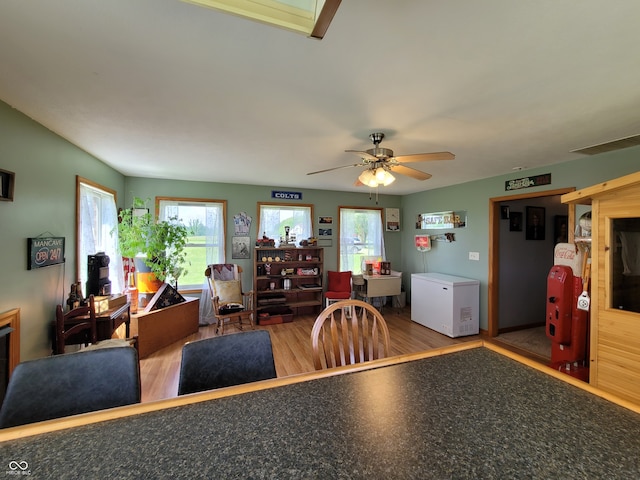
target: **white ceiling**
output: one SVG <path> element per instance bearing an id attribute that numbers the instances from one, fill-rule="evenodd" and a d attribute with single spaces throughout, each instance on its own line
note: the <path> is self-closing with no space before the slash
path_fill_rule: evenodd
<path id="1" fill-rule="evenodd" d="M 571 150 L 640 133 L 640 2 L 636 0 L 481 0 L 344 0 L 322 41 L 175 0 L 2 0 L 0 4 L 0 99 L 127 175 L 178 179 L 353 191 L 359 167 L 309 177 L 305 173 L 359 162 L 344 149 L 370 149 L 369 133 L 380 130 L 388 135 L 381 145 L 400 155 L 444 150 L 456 153 L 456 160 L 411 164 L 434 175 L 424 182 L 404 177 L 384 189 L 384 193 L 404 194 L 512 172 L 515 167 L 533 168 L 583 157 Z"/>

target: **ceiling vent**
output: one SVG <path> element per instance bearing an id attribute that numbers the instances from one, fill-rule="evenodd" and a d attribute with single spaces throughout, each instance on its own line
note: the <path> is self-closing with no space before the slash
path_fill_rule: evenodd
<path id="1" fill-rule="evenodd" d="M 623 149 L 640 145 L 640 134 L 604 143 L 574 150 L 571 150 L 572 153 L 579 153 L 587 155 L 594 155 L 606 152 Z"/>

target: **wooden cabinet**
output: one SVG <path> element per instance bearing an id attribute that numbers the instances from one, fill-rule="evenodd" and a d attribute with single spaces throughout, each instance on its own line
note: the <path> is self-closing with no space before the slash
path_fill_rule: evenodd
<path id="1" fill-rule="evenodd" d="M 640 268 L 637 262 L 637 254 L 640 245 L 640 171 L 632 174 L 563 195 L 561 202 L 572 205 L 591 205 L 592 212 L 591 235 L 591 258 L 590 347 L 589 377 L 591 385 L 640 406 L 640 304 L 637 300 L 640 295 Z"/>
<path id="2" fill-rule="evenodd" d="M 294 315 L 301 314 L 317 314 L 322 310 L 323 300 L 323 259 L 324 252 L 322 247 L 279 248 L 271 247 L 256 247 L 254 256 L 253 289 L 256 296 L 256 307 L 258 314 L 280 308 L 289 308 Z"/>

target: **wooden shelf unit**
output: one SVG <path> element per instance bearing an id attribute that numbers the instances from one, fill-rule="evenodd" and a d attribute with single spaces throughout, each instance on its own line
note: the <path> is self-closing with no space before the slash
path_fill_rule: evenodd
<path id="1" fill-rule="evenodd" d="M 323 302 L 324 251 L 322 247 L 291 247 L 287 248 L 267 247 L 256 247 L 254 257 L 253 288 L 256 298 L 256 308 L 258 313 L 272 307 L 289 307 L 294 315 L 301 314 L 317 314 L 322 310 Z M 275 297 L 284 297 L 284 302 L 268 302 Z M 302 288 L 306 284 L 317 284 L 318 288 Z M 291 283 L 289 290 L 284 288 L 285 278 Z M 283 269 L 293 269 L 293 273 L 282 274 Z M 301 274 L 300 269 L 308 272 L 312 270 L 313 274 Z M 266 273 L 266 264 L 270 264 L 270 274 Z M 275 289 L 270 288 L 270 283 L 274 283 Z"/>

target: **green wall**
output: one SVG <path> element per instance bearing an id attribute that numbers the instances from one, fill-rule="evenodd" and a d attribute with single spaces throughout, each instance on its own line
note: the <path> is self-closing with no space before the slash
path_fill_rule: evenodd
<path id="1" fill-rule="evenodd" d="M 325 271 L 337 269 L 338 206 L 354 206 L 370 208 L 381 207 L 400 207 L 401 196 L 379 195 L 378 205 L 369 196 L 368 192 L 358 193 L 305 189 L 276 186 L 265 186 L 152 179 L 135 177 L 127 177 L 125 181 L 126 201 L 130 204 L 134 196 L 152 199 L 156 196 L 165 196 L 227 200 L 227 237 L 226 254 L 227 260 L 231 260 L 231 244 L 229 240 L 234 231 L 233 216 L 244 211 L 252 218 L 250 235 L 253 242 L 257 236 L 257 202 L 281 203 L 271 197 L 271 191 L 302 191 L 302 199 L 298 201 L 289 201 L 285 203 L 314 205 L 314 228 L 318 228 L 317 221 L 318 216 L 333 216 L 333 246 L 325 248 Z M 385 232 L 385 244 L 388 260 L 392 263 L 392 267 L 402 265 L 401 236 L 398 232 Z M 243 283 L 252 282 L 253 258 L 246 260 L 234 260 L 246 272 L 243 277 Z"/>
<path id="2" fill-rule="evenodd" d="M 245 212 L 253 218 L 251 237 L 256 237 L 257 202 L 271 202 L 271 190 L 294 190 L 303 192 L 301 203 L 314 204 L 314 216 L 333 216 L 336 230 L 338 206 L 376 207 L 375 201 L 369 198 L 368 192 L 352 193 L 273 186 L 258 186 L 126 177 L 4 103 L 0 102 L 0 168 L 16 173 L 14 202 L 0 202 L 0 313 L 18 307 L 21 311 L 21 360 L 49 355 L 51 342 L 50 326 L 57 303 L 64 303 L 70 285 L 75 279 L 75 177 L 79 175 L 117 191 L 119 207 L 130 206 L 133 196 L 152 199 L 156 196 L 227 199 L 227 233 L 233 234 L 233 214 Z M 488 224 L 488 198 L 506 196 L 504 182 L 511 179 L 552 172 L 552 184 L 526 191 L 546 190 L 568 187 L 581 188 L 640 170 L 640 146 L 539 169 L 534 169 L 404 196 L 379 195 L 379 207 L 401 207 L 401 232 L 386 232 L 385 237 L 387 255 L 394 269 L 404 272 L 404 285 L 409 288 L 411 273 L 428 271 L 448 273 L 481 280 L 481 328 L 487 328 Z M 427 232 L 414 229 L 417 214 L 444 210 L 467 211 L 467 227 L 455 230 L 455 243 L 435 242 L 432 251 L 422 254 L 413 247 L 414 234 Z M 27 271 L 27 238 L 41 235 L 66 237 L 66 264 Z M 325 270 L 337 268 L 337 229 L 333 236 L 334 245 L 325 250 Z M 480 261 L 469 261 L 469 251 L 480 252 Z M 246 272 L 252 272 L 251 260 L 243 260 L 241 264 Z M 231 259 L 230 244 L 226 256 Z"/>
<path id="3" fill-rule="evenodd" d="M 76 174 L 85 177 L 117 191 L 120 197 L 124 184 L 124 176 L 6 104 L 0 101 L 0 168 L 15 173 L 14 202 L 0 202 L 0 263 L 2 270 L 0 277 L 0 312 L 20 307 L 21 325 L 21 356 L 22 360 L 49 355 L 51 348 L 50 325 L 54 318 L 55 305 L 65 301 L 71 284 L 75 279 L 75 210 Z M 27 271 L 27 238 L 41 236 L 65 237 L 65 264 Z"/>
<path id="4" fill-rule="evenodd" d="M 488 245 L 489 198 L 573 187 L 579 189 L 635 172 L 640 170 L 640 146 L 594 156 L 584 156 L 577 160 L 541 168 L 528 170 L 404 196 L 402 202 L 403 227 L 402 232 L 403 272 L 438 272 L 480 280 L 480 329 L 488 329 L 487 303 L 488 293 Z M 415 230 L 415 220 L 419 213 L 467 210 L 467 227 L 453 230 L 455 234 L 455 243 L 434 242 L 432 250 L 425 253 L 418 252 L 413 246 L 414 234 L 435 234 L 439 231 Z M 509 192 L 505 191 L 505 181 L 546 173 L 552 173 L 552 184 Z M 471 251 L 480 253 L 480 261 L 468 260 Z M 516 270 L 519 265 L 512 265 Z"/>

